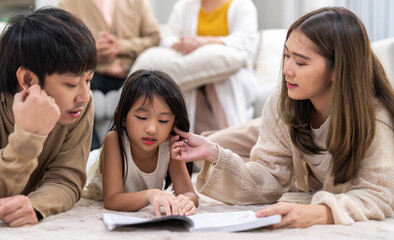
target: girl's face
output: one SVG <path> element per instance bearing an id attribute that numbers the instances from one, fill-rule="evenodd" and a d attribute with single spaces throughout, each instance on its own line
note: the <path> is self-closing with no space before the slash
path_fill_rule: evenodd
<path id="1" fill-rule="evenodd" d="M 285 44 L 283 71 L 287 85 L 289 97 L 295 100 L 303 100 L 310 99 L 313 104 L 326 103 L 329 101 L 330 97 L 333 70 L 327 68 L 325 58 L 317 53 L 315 44 L 301 32 L 295 29 L 290 35 Z"/>
<path id="2" fill-rule="evenodd" d="M 142 154 L 152 153 L 168 138 L 169 134 L 173 128 L 175 120 L 175 116 L 169 107 L 161 98 L 154 96 L 151 102 L 143 97 L 138 99 L 129 111 L 123 124 L 126 126 L 127 131 L 130 141 L 132 153 L 144 153 Z"/>

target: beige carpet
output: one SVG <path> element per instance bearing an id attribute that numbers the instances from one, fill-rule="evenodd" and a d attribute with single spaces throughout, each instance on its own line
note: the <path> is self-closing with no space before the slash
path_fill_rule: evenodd
<path id="1" fill-rule="evenodd" d="M 121 239 L 142 239 L 146 240 L 169 239 L 196 239 L 200 240 L 221 239 L 231 240 L 232 239 L 340 239 L 394 239 L 394 218 L 387 219 L 384 221 L 373 221 L 359 222 L 349 226 L 334 225 L 320 226 L 315 226 L 305 229 L 285 229 L 279 230 L 259 229 L 246 232 L 236 233 L 207 232 L 201 233 L 190 233 L 181 227 L 146 229 L 125 228 L 121 230 L 111 231 L 107 230 L 101 219 L 103 212 L 112 212 L 103 208 L 103 203 L 98 201 L 82 198 L 70 211 L 53 216 L 48 217 L 37 225 L 31 227 L 21 228 L 9 228 L 4 223 L 0 223 L 0 240 L 41 239 L 41 240 L 52 239 L 58 240 L 67 239 L 85 240 L 92 239 L 96 240 L 103 239 L 108 239 L 112 240 Z M 248 210 L 258 210 L 264 206 L 232 206 L 226 205 L 204 196 L 200 196 L 200 207 L 196 210 L 199 213 L 225 211 Z M 286 194 L 283 199 L 288 201 L 301 202 L 306 202 L 310 199 L 310 195 L 306 194 L 294 194 Z M 154 216 L 152 207 L 148 206 L 140 211 L 133 213 L 123 213 L 127 215 L 150 218 Z"/>

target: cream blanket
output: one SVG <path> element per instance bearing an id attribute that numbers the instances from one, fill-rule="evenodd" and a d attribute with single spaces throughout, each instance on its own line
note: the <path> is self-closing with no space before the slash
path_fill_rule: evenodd
<path id="1" fill-rule="evenodd" d="M 114 240 L 135 239 L 153 240 L 164 239 L 196 239 L 200 240 L 221 239 L 229 240 L 234 239 L 328 239 L 394 239 L 394 218 L 387 219 L 383 221 L 372 221 L 358 222 L 350 226 L 338 225 L 319 225 L 303 229 L 283 229 L 277 230 L 263 229 L 259 229 L 246 232 L 234 233 L 211 232 L 195 233 L 190 233 L 181 227 L 140 229 L 132 228 L 125 228 L 121 230 L 111 231 L 107 230 L 102 220 L 102 213 L 111 211 L 104 209 L 103 202 L 82 198 L 72 209 L 66 212 L 46 218 L 37 225 L 23 228 L 9 228 L 4 223 L 0 223 L 0 239 L 13 240 L 27 239 L 58 240 L 67 239 L 84 240 L 95 239 L 93 240 L 106 239 Z M 245 210 L 257 210 L 262 208 L 262 205 L 243 206 L 229 206 L 199 194 L 200 200 L 200 205 L 197 210 L 198 213 Z M 281 201 L 304 202 L 308 202 L 312 196 L 308 194 L 290 193 L 282 197 Z M 155 216 L 152 206 L 148 206 L 138 212 L 128 213 L 121 213 L 128 215 L 151 218 Z"/>

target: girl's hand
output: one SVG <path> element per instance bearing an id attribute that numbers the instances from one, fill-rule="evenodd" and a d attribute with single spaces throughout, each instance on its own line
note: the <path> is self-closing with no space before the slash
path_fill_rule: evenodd
<path id="1" fill-rule="evenodd" d="M 196 212 L 196 208 L 194 202 L 188 197 L 182 194 L 178 194 L 180 195 L 176 196 L 177 199 L 179 204 L 180 211 L 180 215 L 184 215 L 187 216 L 192 215 Z"/>
<path id="2" fill-rule="evenodd" d="M 180 215 L 181 213 L 178 201 L 176 197 L 170 194 L 164 192 L 158 189 L 149 189 L 148 192 L 148 199 L 149 201 L 153 206 L 157 217 L 160 217 L 161 215 L 160 207 L 164 207 L 166 215 Z"/>
<path id="3" fill-rule="evenodd" d="M 185 162 L 204 160 L 215 164 L 218 156 L 218 149 L 216 144 L 210 141 L 206 138 L 201 136 L 186 132 L 180 130 L 175 127 L 174 126 L 174 130 L 177 135 L 170 138 L 170 142 L 169 144 L 171 156 L 173 159 Z M 183 139 L 179 140 L 181 136 Z"/>
<path id="4" fill-rule="evenodd" d="M 313 225 L 322 224 L 334 224 L 332 213 L 330 209 L 325 205 L 308 205 L 304 204 L 292 203 L 280 202 L 256 212 L 256 217 L 265 217 L 277 214 L 281 214 L 282 218 L 280 223 L 272 225 L 272 228 L 305 228 Z"/>

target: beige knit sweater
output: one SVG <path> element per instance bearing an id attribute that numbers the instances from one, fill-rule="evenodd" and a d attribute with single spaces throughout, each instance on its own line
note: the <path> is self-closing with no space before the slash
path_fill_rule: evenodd
<path id="1" fill-rule="evenodd" d="M 219 147 L 219 154 L 217 162 L 214 166 L 206 162 L 197 179 L 196 187 L 199 192 L 215 199 L 231 204 L 266 204 L 276 202 L 294 183 L 299 190 L 315 192 L 310 204 L 325 204 L 331 209 L 336 224 L 350 224 L 356 221 L 372 219 L 380 220 L 393 215 L 394 203 L 394 132 L 393 123 L 388 113 L 380 104 L 376 104 L 376 131 L 374 139 L 361 163 L 357 176 L 352 180 L 344 184 L 334 185 L 330 169 L 323 173 L 314 169 L 315 165 L 306 162 L 305 154 L 299 151 L 291 141 L 289 129 L 279 117 L 277 111 L 278 92 L 276 92 L 268 99 L 263 112 L 259 138 L 251 153 L 251 162 L 244 163 L 243 159 L 229 150 Z M 331 155 L 326 152 L 321 162 L 328 166 L 331 162 Z M 328 128 L 330 124 L 324 124 L 323 128 Z M 313 175 L 320 172 L 320 176 Z"/>
<path id="2" fill-rule="evenodd" d="M 46 136 L 39 135 L 27 132 L 17 125 L 14 124 L 14 118 L 12 110 L 13 100 L 13 95 L 0 93 L 0 198 L 21 194 L 28 196 L 32 203 L 34 208 L 41 213 L 44 217 L 64 211 L 69 210 L 80 198 L 86 179 L 86 165 L 90 149 L 93 120 L 93 106 L 92 97 L 78 119 L 73 123 L 69 125 L 63 125 L 57 124 L 51 132 Z"/>
<path id="3" fill-rule="evenodd" d="M 121 52 L 118 56 L 126 70 L 129 70 L 137 57 L 141 52 L 150 47 L 158 45 L 160 40 L 159 25 L 157 20 L 147 0 L 115 0 L 114 2 L 112 26 L 109 27 L 102 14 L 92 0 L 63 0 L 59 2 L 59 7 L 68 11 L 83 21 L 87 26 L 96 40 L 99 36 L 99 31 L 106 31 L 115 35 L 119 38 L 122 47 Z M 103 73 L 113 61 L 97 64 L 97 71 Z"/>

